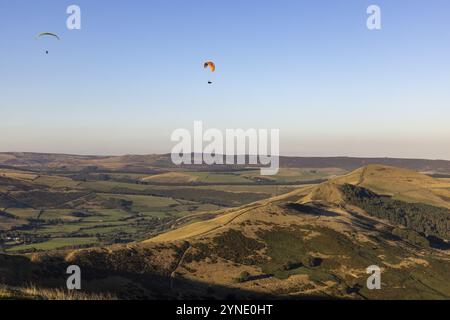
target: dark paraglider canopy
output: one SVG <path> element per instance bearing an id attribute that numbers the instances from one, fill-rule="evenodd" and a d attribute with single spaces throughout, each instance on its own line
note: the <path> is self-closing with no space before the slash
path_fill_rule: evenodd
<path id="1" fill-rule="evenodd" d="M 41 32 L 43 33 L 39 33 L 37 36 L 37 38 L 40 38 L 46 36 L 54 37 L 59 40 L 60 40 L 60 37 L 56 34 L 48 32 Z"/>
<path id="2" fill-rule="evenodd" d="M 43 37 L 52 37 L 58 40 L 60 40 L 60 37 L 56 34 L 49 32 L 42 32 L 37 35 L 37 39 L 39 39 Z M 49 52 L 49 51 L 47 50 L 45 51 L 48 56 Z"/>

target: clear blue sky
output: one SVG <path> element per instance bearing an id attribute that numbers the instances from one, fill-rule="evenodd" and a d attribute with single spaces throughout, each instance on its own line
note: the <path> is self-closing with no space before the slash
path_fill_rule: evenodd
<path id="1" fill-rule="evenodd" d="M 450 159 L 450 2 L 446 0 L 289 0 L 177 0 L 126 1 L 82 0 L 0 0 L 0 151 L 23 151 L 95 154 L 115 154 L 171 152 L 170 133 L 177 128 L 192 129 L 194 120 L 202 120 L 207 128 L 280 128 L 281 153 L 288 155 L 309 155 L 388 156 Z M 366 27 L 366 10 L 369 4 L 378 4 L 382 11 L 382 31 L 369 31 Z M 82 12 L 82 30 L 66 30 L 66 7 L 71 4 L 80 5 Z M 205 59 L 213 59 L 218 66 L 211 85 L 206 84 L 210 77 L 201 66 Z M 63 40 L 35 39 L 36 34 L 43 31 L 57 32 Z"/>

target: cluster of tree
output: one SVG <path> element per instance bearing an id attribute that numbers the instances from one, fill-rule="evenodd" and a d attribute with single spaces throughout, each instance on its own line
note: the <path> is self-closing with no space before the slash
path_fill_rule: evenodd
<path id="1" fill-rule="evenodd" d="M 323 261 L 323 259 L 317 257 L 304 255 L 297 260 L 289 260 L 282 265 L 281 268 L 282 270 L 287 271 L 295 269 L 302 267 L 307 267 L 311 268 L 313 267 L 317 267 L 321 265 Z"/>
<path id="2" fill-rule="evenodd" d="M 69 176 L 69 178 L 70 178 L 76 181 L 80 181 L 84 182 L 89 181 L 109 181 L 111 180 L 111 176 L 107 174 L 94 174 L 87 172 L 81 172 Z"/>
<path id="3" fill-rule="evenodd" d="M 27 192 L 19 192 L 14 194 L 15 198 L 20 202 L 26 204 L 31 207 L 36 208 L 42 208 L 57 207 L 67 202 L 75 200 L 88 194 L 87 192 L 62 192 L 52 191 L 35 190 Z"/>
<path id="4" fill-rule="evenodd" d="M 401 228 L 394 228 L 392 232 L 394 235 L 406 240 L 411 243 L 418 246 L 423 247 L 429 247 L 430 245 L 429 241 L 424 237 L 420 234 L 416 232 L 413 230 Z"/>
<path id="5" fill-rule="evenodd" d="M 133 201 L 124 199 L 110 198 L 104 202 L 103 205 L 108 208 L 112 209 L 117 208 L 121 208 L 127 211 L 131 210 L 133 205 Z"/>
<path id="6" fill-rule="evenodd" d="M 241 283 L 243 283 L 249 281 L 251 277 L 250 273 L 246 271 L 242 271 L 244 272 L 241 272 L 238 278 L 236 278 L 236 282 Z"/>
<path id="7" fill-rule="evenodd" d="M 450 210 L 446 208 L 433 206 L 420 203 L 410 203 L 393 199 L 386 196 L 380 196 L 366 189 L 354 185 L 344 184 L 341 188 L 348 202 L 361 208 L 371 215 L 387 220 L 395 226 L 402 226 L 427 236 L 431 235 L 445 239 L 450 239 Z"/>
<path id="8" fill-rule="evenodd" d="M 96 236 L 99 241 L 102 242 L 110 244 L 124 243 L 128 243 L 134 241 L 135 239 L 133 235 L 125 232 L 116 232 L 118 233 L 110 234 L 106 233 L 102 234 L 97 233 Z"/>
<path id="9" fill-rule="evenodd" d="M 261 259 L 257 252 L 265 247 L 263 243 L 252 238 L 246 237 L 242 232 L 234 230 L 229 230 L 213 239 L 214 246 L 211 249 L 213 254 L 227 260 L 242 264 L 254 265 L 259 263 Z"/>

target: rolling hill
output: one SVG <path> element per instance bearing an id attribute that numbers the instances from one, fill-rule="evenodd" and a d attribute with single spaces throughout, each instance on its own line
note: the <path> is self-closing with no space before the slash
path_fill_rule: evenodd
<path id="1" fill-rule="evenodd" d="M 193 219 L 181 218 L 177 228 L 141 242 L 97 248 L 36 253 L 25 256 L 0 255 L 0 282 L 13 287 L 33 283 L 43 288 L 63 286 L 65 282 L 63 275 L 66 265 L 77 264 L 83 269 L 84 290 L 95 293 L 111 293 L 121 298 L 236 298 L 240 299 L 259 298 L 325 299 L 330 298 L 353 299 L 450 299 L 450 293 L 450 206 L 450 183 L 409 170 L 381 165 L 370 165 L 320 184 L 302 187 L 288 193 L 235 208 L 195 214 Z M 378 265 L 382 271 L 382 290 L 369 290 L 366 286 L 366 267 Z"/>
<path id="2" fill-rule="evenodd" d="M 19 168 L 32 171 L 99 171 L 110 170 L 147 173 L 153 173 L 155 169 L 157 173 L 167 173 L 168 169 L 180 168 L 192 170 L 207 170 L 230 171 L 250 166 L 237 165 L 233 166 L 229 165 L 189 165 L 177 166 L 172 163 L 170 154 L 150 155 L 99 156 L 88 156 L 60 154 L 10 152 L 8 153 L 0 153 L 0 168 Z M 450 161 L 444 160 L 386 158 L 328 157 L 296 157 L 280 156 L 280 168 L 340 168 L 348 171 L 372 164 L 379 164 L 398 167 L 423 172 L 450 175 Z"/>

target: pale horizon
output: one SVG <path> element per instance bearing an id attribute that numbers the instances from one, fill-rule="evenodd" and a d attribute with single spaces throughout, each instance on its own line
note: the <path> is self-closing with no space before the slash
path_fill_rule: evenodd
<path id="1" fill-rule="evenodd" d="M 83 153 L 61 152 L 47 152 L 25 151 L 0 151 L 0 154 L 21 154 L 19 153 L 28 154 L 58 155 L 75 156 L 110 157 L 133 156 L 149 156 L 170 155 L 170 152 L 152 153 L 120 153 L 114 154 L 92 153 Z M 305 158 L 342 158 L 371 159 L 391 159 L 414 160 L 419 160 L 442 161 L 450 161 L 450 159 L 440 158 L 432 158 L 410 157 L 383 156 L 375 156 L 353 155 L 325 155 L 297 154 L 299 155 L 291 154 L 280 154 L 280 157 Z M 226 154 L 222 155 L 226 157 Z"/>

